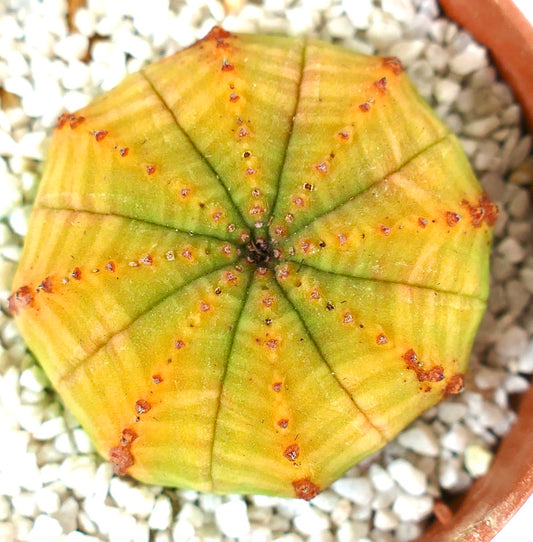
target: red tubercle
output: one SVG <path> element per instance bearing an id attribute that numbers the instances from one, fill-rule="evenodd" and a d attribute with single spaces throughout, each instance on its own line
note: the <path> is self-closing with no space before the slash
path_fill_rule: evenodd
<path id="1" fill-rule="evenodd" d="M 407 368 L 414 371 L 419 382 L 441 382 L 444 378 L 443 366 L 437 365 L 427 370 L 422 369 L 423 363 L 418 358 L 417 353 L 412 349 L 410 349 L 401 356 L 406 362 Z"/>
<path id="2" fill-rule="evenodd" d="M 230 32 L 226 31 L 223 27 L 219 26 L 214 26 L 206 35 L 201 41 L 206 41 L 213 40 L 217 42 L 233 36 Z"/>
<path id="3" fill-rule="evenodd" d="M 376 338 L 376 343 L 379 345 L 383 345 L 388 343 L 388 339 L 385 335 L 381 333 Z"/>
<path id="4" fill-rule="evenodd" d="M 221 67 L 221 71 L 228 72 L 228 71 L 232 71 L 235 69 L 234 65 L 228 62 L 227 59 L 223 59 L 222 65 Z"/>
<path id="5" fill-rule="evenodd" d="M 80 268 L 79 267 L 75 267 L 71 274 L 71 276 L 76 280 L 81 280 L 81 277 L 82 273 Z"/>
<path id="6" fill-rule="evenodd" d="M 323 174 L 327 174 L 329 171 L 330 165 L 328 161 L 323 160 L 314 166 L 316 170 Z"/>
<path id="7" fill-rule="evenodd" d="M 389 236 L 391 232 L 391 228 L 385 225 L 380 225 L 380 230 L 385 236 Z"/>
<path id="8" fill-rule="evenodd" d="M 180 339 L 178 339 L 174 341 L 174 345 L 177 350 L 181 349 L 186 346 L 185 345 L 184 341 Z"/>
<path id="9" fill-rule="evenodd" d="M 369 103 L 368 102 L 364 102 L 358 106 L 361 111 L 364 112 L 369 112 L 371 107 Z"/>
<path id="10" fill-rule="evenodd" d="M 290 461 L 294 461 L 298 458 L 300 454 L 300 450 L 298 444 L 295 443 L 290 445 L 283 451 L 283 455 L 286 459 Z"/>
<path id="11" fill-rule="evenodd" d="M 486 192 L 483 192 L 476 206 L 465 200 L 462 201 L 462 205 L 467 207 L 471 217 L 472 225 L 478 229 L 484 222 L 491 227 L 495 224 L 499 214 L 499 210 L 497 204 L 493 203 Z"/>
<path id="12" fill-rule="evenodd" d="M 403 66 L 401 61 L 396 57 L 392 56 L 387 57 L 383 58 L 383 67 L 390 69 L 395 75 L 399 75 L 403 70 Z"/>
<path id="13" fill-rule="evenodd" d="M 31 288 L 26 285 L 17 289 L 15 293 L 8 297 L 8 307 L 12 314 L 18 314 L 18 309 L 31 305 L 34 299 Z"/>
<path id="14" fill-rule="evenodd" d="M 127 474 L 127 469 L 134 464 L 134 458 L 129 447 L 116 446 L 110 449 L 109 460 L 114 473 L 120 476 L 123 476 Z"/>
<path id="15" fill-rule="evenodd" d="M 343 324 L 350 324 L 354 322 L 354 319 L 352 314 L 348 311 L 346 311 L 343 315 Z"/>
<path id="16" fill-rule="evenodd" d="M 146 168 L 145 168 L 148 175 L 150 175 L 154 174 L 156 170 L 156 166 L 154 165 L 146 165 Z"/>
<path id="17" fill-rule="evenodd" d="M 231 256 L 232 252 L 232 248 L 230 244 L 228 243 L 224 245 L 221 250 L 225 255 L 230 256 Z"/>
<path id="18" fill-rule="evenodd" d="M 200 311 L 203 312 L 208 312 L 210 309 L 211 311 L 211 306 L 207 303 L 205 301 L 201 301 L 200 304 Z"/>
<path id="19" fill-rule="evenodd" d="M 321 298 L 321 296 L 319 292 L 315 287 L 311 292 L 310 295 L 310 299 L 317 300 Z"/>
<path id="20" fill-rule="evenodd" d="M 155 374 L 153 375 L 152 376 L 152 380 L 154 384 L 160 384 L 162 381 L 163 383 L 163 377 L 159 374 Z"/>
<path id="21" fill-rule="evenodd" d="M 189 248 L 185 248 L 181 253 L 182 257 L 183 257 L 188 260 L 191 260 L 193 257 L 191 250 Z"/>
<path id="22" fill-rule="evenodd" d="M 462 218 L 460 214 L 456 213 L 457 212 L 448 211 L 446 214 L 446 221 L 448 225 L 448 226 L 452 227 L 456 225 L 461 219 Z"/>
<path id="23" fill-rule="evenodd" d="M 276 382 L 272 384 L 272 388 L 274 392 L 278 393 L 281 392 L 282 388 L 282 382 Z"/>
<path id="24" fill-rule="evenodd" d="M 378 91 L 382 94 L 385 94 L 387 91 L 387 81 L 386 77 L 384 77 L 374 82 L 374 85 Z"/>
<path id="25" fill-rule="evenodd" d="M 462 392 L 464 388 L 464 374 L 455 374 L 449 378 L 444 391 L 445 396 L 456 395 Z"/>
<path id="26" fill-rule="evenodd" d="M 418 225 L 422 228 L 426 228 L 427 224 L 428 224 L 428 220 L 426 218 L 420 217 L 418 219 Z"/>
<path id="27" fill-rule="evenodd" d="M 116 270 L 116 266 L 114 262 L 112 261 L 110 261 L 106 263 L 105 268 L 108 271 L 112 273 L 114 273 Z"/>
<path id="28" fill-rule="evenodd" d="M 305 205 L 305 201 L 301 196 L 297 196 L 292 199 L 292 202 L 295 206 L 302 207 Z"/>
<path id="29" fill-rule="evenodd" d="M 119 153 L 121 157 L 126 157 L 129 153 L 129 149 L 128 147 L 124 147 L 119 149 Z"/>
<path id="30" fill-rule="evenodd" d="M 144 414 L 150 410 L 151 410 L 152 406 L 147 400 L 143 399 L 139 399 L 135 404 L 135 409 L 138 415 Z"/>
<path id="31" fill-rule="evenodd" d="M 303 253 L 308 253 L 309 250 L 311 245 L 308 241 L 303 240 L 300 244 L 300 247 Z"/>
<path id="32" fill-rule="evenodd" d="M 277 348 L 278 344 L 278 340 L 276 339 L 270 339 L 265 342 L 265 346 L 267 346 L 270 350 L 274 350 Z"/>
<path id="33" fill-rule="evenodd" d="M 122 432 L 120 443 L 121 447 L 127 447 L 131 445 L 133 441 L 137 439 L 138 437 L 137 433 L 133 430 L 129 428 L 125 428 Z"/>
<path id="34" fill-rule="evenodd" d="M 289 421 L 288 419 L 284 418 L 279 420 L 278 419 L 277 425 L 282 428 L 284 429 L 288 427 Z"/>
<path id="35" fill-rule="evenodd" d="M 233 103 L 237 102 L 240 98 L 241 97 L 234 92 L 233 92 L 230 94 L 229 101 Z"/>
<path id="36" fill-rule="evenodd" d="M 274 234 L 279 237 L 284 237 L 286 236 L 286 232 L 284 227 L 282 226 L 276 226 L 274 229 Z"/>
<path id="37" fill-rule="evenodd" d="M 320 487 L 312 482 L 309 477 L 299 479 L 292 482 L 296 497 L 309 501 L 320 493 Z"/>
<path id="38" fill-rule="evenodd" d="M 108 134 L 108 131 L 104 130 L 98 130 L 94 132 L 94 135 L 97 142 L 99 142 L 103 140 Z"/>
<path id="39" fill-rule="evenodd" d="M 224 277 L 226 282 L 234 282 L 239 281 L 239 279 L 235 274 L 230 271 L 226 272 L 225 271 Z"/>
<path id="40" fill-rule="evenodd" d="M 82 115 L 77 116 L 73 114 L 63 113 L 58 119 L 56 125 L 57 128 L 60 129 L 67 123 L 69 123 L 71 129 L 75 129 L 86 120 Z"/>
<path id="41" fill-rule="evenodd" d="M 47 293 L 52 293 L 53 289 L 51 277 L 47 276 L 42 282 L 39 286 L 39 289 Z"/>
<path id="42" fill-rule="evenodd" d="M 264 214 L 265 213 L 265 209 L 259 205 L 255 204 L 257 205 L 252 206 L 249 211 L 249 214 L 252 215 Z"/>
<path id="43" fill-rule="evenodd" d="M 149 266 L 152 266 L 153 264 L 153 259 L 151 255 L 150 254 L 146 254 L 144 257 L 139 260 L 139 263 Z"/>

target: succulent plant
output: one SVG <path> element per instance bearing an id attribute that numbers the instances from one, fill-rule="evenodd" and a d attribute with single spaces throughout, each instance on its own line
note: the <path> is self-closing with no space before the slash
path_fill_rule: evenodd
<path id="1" fill-rule="evenodd" d="M 127 474 L 146 482 L 223 493 L 262 493 L 310 499 L 362 458 L 382 447 L 418 415 L 447 396 L 461 391 L 474 335 L 484 312 L 488 293 L 488 258 L 497 208 L 482 191 L 455 137 L 418 95 L 397 59 L 364 56 L 312 39 L 231 34 L 218 27 L 189 49 L 142 69 L 77 113 L 61 115 L 54 133 L 9 304 L 24 337 L 65 402 L 118 474 Z"/>

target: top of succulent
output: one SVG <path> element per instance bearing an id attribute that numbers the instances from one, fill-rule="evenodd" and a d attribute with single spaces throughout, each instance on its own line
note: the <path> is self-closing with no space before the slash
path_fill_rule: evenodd
<path id="1" fill-rule="evenodd" d="M 413 88 L 397 59 L 363 56 L 313 39 L 231 34 L 216 27 L 205 38 L 188 49 L 141 70 L 79 112 L 59 118 L 9 303 L 22 333 L 62 397 L 118 472 L 149 482 L 219 492 L 265 493 L 310 498 L 358 461 L 383 445 L 419 414 L 447 395 L 460 392 L 472 342 L 484 310 L 488 291 L 488 256 L 497 210 L 479 186 L 458 143 Z"/>

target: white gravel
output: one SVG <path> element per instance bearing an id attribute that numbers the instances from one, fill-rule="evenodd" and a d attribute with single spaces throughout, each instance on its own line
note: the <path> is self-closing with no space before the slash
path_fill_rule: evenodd
<path id="1" fill-rule="evenodd" d="M 417 539 L 443 490 L 460 494 L 488 470 L 500 438 L 508 431 L 517 415 L 509 406 L 510 396 L 526 391 L 533 368 L 533 253 L 532 248 L 533 216 L 529 191 L 533 176 L 532 138 L 521 130 L 521 111 L 508 87 L 500 81 L 485 49 L 440 14 L 435 0 L 267 0 L 247 3 L 239 14 L 226 15 L 222 0 L 153 0 L 146 2 L 91 0 L 73 18 L 79 32 L 68 32 L 65 0 L 6 0 L 0 3 L 0 158 L 0 511 L 1 542 L 177 542 L 237 540 L 244 542 L 407 542 Z M 201 37 L 216 23 L 235 31 L 311 34 L 361 52 L 399 56 L 421 92 L 460 139 L 485 189 L 500 208 L 500 218 L 496 226 L 489 308 L 475 343 L 465 393 L 429 410 L 383 450 L 355 467 L 310 503 L 259 496 L 250 497 L 202 495 L 190 490 L 165 490 L 112 476 L 111 467 L 96 455 L 88 437 L 52 391 L 47 378 L 29 354 L 9 316 L 6 303 L 52 128 L 61 112 L 76 110 L 147 62 L 175 52 Z"/>

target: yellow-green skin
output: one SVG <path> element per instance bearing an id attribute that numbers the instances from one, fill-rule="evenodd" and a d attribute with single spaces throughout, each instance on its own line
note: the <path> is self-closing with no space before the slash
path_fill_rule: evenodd
<path id="1" fill-rule="evenodd" d="M 217 28 L 194 46 L 142 70 L 77 113 L 59 118 L 9 303 L 20 330 L 61 396 L 89 433 L 100 454 L 111 460 L 116 472 L 147 482 L 221 493 L 256 493 L 311 498 L 367 455 L 379 449 L 424 410 L 461 389 L 472 343 L 487 302 L 491 229 L 498 212 L 480 188 L 457 141 L 416 92 L 396 59 L 363 56 L 313 39 L 236 35 Z"/>

